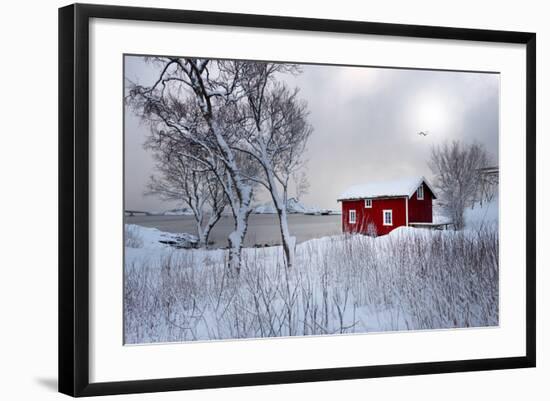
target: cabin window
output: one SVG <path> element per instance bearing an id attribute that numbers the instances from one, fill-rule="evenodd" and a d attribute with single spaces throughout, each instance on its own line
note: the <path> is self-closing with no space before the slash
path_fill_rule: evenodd
<path id="1" fill-rule="evenodd" d="M 355 224 L 356 222 L 356 211 L 354 210 L 349 210 L 349 223 L 351 224 Z"/>
<path id="2" fill-rule="evenodd" d="M 422 184 L 417 190 L 417 199 L 419 200 L 423 200 L 424 198 L 424 188 Z"/>
<path id="3" fill-rule="evenodd" d="M 365 208 L 372 208 L 372 199 L 365 199 L 364 204 L 365 202 Z"/>
<path id="4" fill-rule="evenodd" d="M 383 210 L 383 225 L 386 226 L 392 226 L 393 224 L 392 210 Z"/>

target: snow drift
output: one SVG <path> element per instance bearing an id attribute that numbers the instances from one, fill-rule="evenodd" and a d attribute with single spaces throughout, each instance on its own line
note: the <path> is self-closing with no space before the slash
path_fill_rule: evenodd
<path id="1" fill-rule="evenodd" d="M 238 276 L 227 271 L 227 250 L 175 249 L 149 241 L 163 235 L 149 229 L 135 229 L 135 234 L 143 238 L 143 247 L 126 247 L 124 294 L 125 343 L 141 343 L 354 333 L 388 331 L 498 326 L 498 232 L 489 226 L 477 230 L 453 231 L 433 231 L 402 227 L 383 237 L 374 238 L 358 235 L 342 235 L 311 240 L 297 245 L 295 267 L 290 270 L 285 269 L 281 247 L 243 249 L 243 268 Z"/>

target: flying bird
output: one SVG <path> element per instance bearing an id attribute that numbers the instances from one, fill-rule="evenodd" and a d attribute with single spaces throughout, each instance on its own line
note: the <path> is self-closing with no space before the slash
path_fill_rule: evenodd
<path id="1" fill-rule="evenodd" d="M 416 134 L 423 136 L 427 136 L 428 135 L 428 131 L 421 131 Z"/>

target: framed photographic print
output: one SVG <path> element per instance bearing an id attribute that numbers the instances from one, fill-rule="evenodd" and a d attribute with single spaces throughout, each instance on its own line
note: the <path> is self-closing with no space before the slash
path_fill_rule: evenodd
<path id="1" fill-rule="evenodd" d="M 74 396 L 83 396 L 530 367 L 535 366 L 535 34 L 531 33 L 80 4 L 59 9 L 59 391 Z"/>

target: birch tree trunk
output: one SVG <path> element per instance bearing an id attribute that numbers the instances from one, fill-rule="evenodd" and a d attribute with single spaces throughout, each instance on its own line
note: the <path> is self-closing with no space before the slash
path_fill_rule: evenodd
<path id="1" fill-rule="evenodd" d="M 234 231 L 230 234 L 228 238 L 229 246 L 229 253 L 228 266 L 231 271 L 235 271 L 238 275 L 241 269 L 242 263 L 242 250 L 247 229 L 248 223 L 248 215 L 244 216 L 240 213 L 239 213 L 233 217 L 235 217 L 235 227 Z"/>
<path id="2" fill-rule="evenodd" d="M 228 238 L 229 248 L 229 269 L 233 271 L 240 272 L 242 260 L 242 249 L 248 225 L 248 221 L 249 215 L 252 209 L 251 205 L 253 196 L 253 190 L 251 185 L 247 183 L 241 173 L 233 151 L 221 133 L 222 129 L 212 118 L 210 114 L 206 114 L 205 118 L 212 133 L 215 137 L 220 152 L 223 156 L 224 164 L 227 170 L 226 179 L 224 190 L 231 206 L 235 222 L 235 228 Z"/>
<path id="3" fill-rule="evenodd" d="M 291 237 L 288 225 L 287 208 L 287 185 L 281 184 L 283 185 L 282 192 L 283 192 L 282 197 L 279 192 L 277 184 L 277 180 L 274 174 L 272 166 L 264 151 L 262 159 L 262 164 L 268 181 L 269 191 L 272 197 L 273 202 L 277 212 L 281 237 L 282 245 L 284 253 L 286 267 L 290 269 L 294 266 L 295 245 L 295 238 Z"/>
<path id="4" fill-rule="evenodd" d="M 221 211 L 219 212 L 215 211 L 210 217 L 208 221 L 204 227 L 203 233 L 204 241 L 204 247 L 208 247 L 208 243 L 210 234 L 213 228 L 217 223 L 221 217 Z"/>
<path id="5" fill-rule="evenodd" d="M 199 248 L 206 248 L 207 244 L 207 239 L 205 236 L 205 232 L 203 231 L 202 222 L 203 221 L 197 220 L 196 222 L 197 236 L 198 234 L 199 244 Z"/>
<path id="6" fill-rule="evenodd" d="M 295 254 L 296 239 L 290 235 L 290 232 L 288 227 L 288 223 L 286 205 L 283 206 L 285 207 L 281 208 L 276 207 L 277 212 L 279 220 L 279 223 L 282 241 L 282 245 L 285 257 L 285 263 L 287 268 L 290 269 L 294 266 Z"/>

